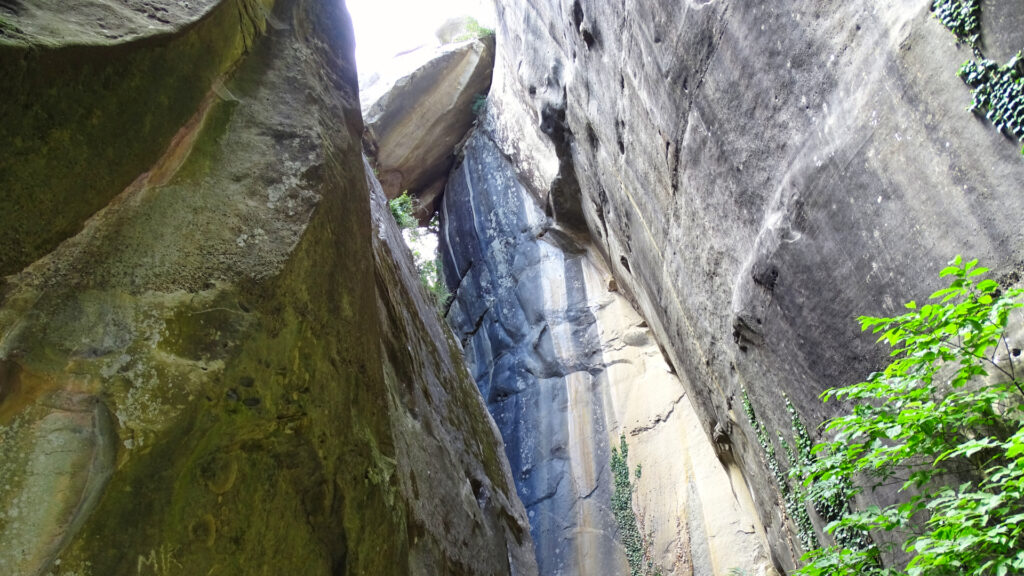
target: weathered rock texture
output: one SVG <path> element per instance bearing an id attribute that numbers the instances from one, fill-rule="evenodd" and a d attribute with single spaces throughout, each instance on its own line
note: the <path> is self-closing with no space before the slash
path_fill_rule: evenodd
<path id="1" fill-rule="evenodd" d="M 485 96 L 490 87 L 494 58 L 494 36 L 439 47 L 425 63 L 418 54 L 407 54 L 396 62 L 408 62 L 408 68 L 397 78 L 381 78 L 363 91 L 364 119 L 369 130 L 379 178 L 388 197 L 392 198 L 406 191 L 419 200 L 418 217 L 428 219 L 435 211 L 435 202 L 444 189 L 446 180 L 454 162 L 456 149 L 474 123 L 480 104 L 476 103 Z"/>
<path id="2" fill-rule="evenodd" d="M 822 390 L 860 380 L 880 364 L 882 354 L 852 321 L 857 314 L 892 314 L 908 299 L 924 297 L 936 287 L 935 272 L 956 253 L 978 257 L 1014 283 L 1023 261 L 1024 163 L 1019 147 L 964 110 L 971 96 L 954 72 L 971 53 L 929 15 L 930 0 L 899 2 L 784 0 L 779 2 L 631 0 L 623 3 L 542 0 L 499 4 L 498 52 L 487 125 L 526 183 L 560 223 L 587 231 L 610 264 L 618 286 L 633 297 L 680 376 L 706 433 L 729 428 L 735 456 L 751 488 L 777 563 L 788 570 L 799 556 L 770 475 L 739 403 L 745 387 L 769 430 L 789 431 L 782 393 L 787 392 L 811 429 L 838 409 L 816 400 Z M 985 43 L 1006 57 L 1020 48 L 1020 2 L 983 2 Z"/>
<path id="3" fill-rule="evenodd" d="M 364 162 L 349 21 L 340 2 L 282 0 L 262 16 L 257 4 L 229 2 L 210 7 L 206 19 L 227 8 L 236 29 L 242 7 L 252 16 L 212 53 L 197 35 L 212 19 L 112 45 L 0 50 L 3 65 L 19 66 L 18 98 L 0 103 L 5 120 L 28 102 L 52 123 L 52 147 L 5 124 L 0 149 L 24 146 L 54 171 L 2 172 L 7 183 L 31 177 L 18 192 L 47 208 L 72 172 L 59 168 L 63 132 L 92 165 L 77 184 L 106 206 L 83 223 L 87 212 L 65 214 L 81 231 L 7 281 L 0 302 L 0 573 L 16 575 L 323 574 L 536 574 L 530 535 L 495 428 L 451 339 L 434 314 L 384 201 Z M 163 93 L 159 74 L 128 73 L 146 57 L 190 71 L 172 93 Z M 87 66 L 81 82 L 96 80 L 93 102 L 78 101 L 80 85 L 56 83 L 57 72 Z M 160 96 L 138 107 L 119 111 L 106 100 L 149 93 Z M 78 106 L 95 112 L 87 132 L 60 111 Z M 238 55 L 232 75 L 220 78 L 208 61 L 225 62 Z M 138 141 L 163 152 L 152 157 L 132 148 Z M 137 134 L 158 124 L 174 129 Z M 186 103 L 176 94 L 199 94 Z M 134 176 L 108 178 L 104 171 Z M 27 227 L 32 213 L 19 213 Z"/>
<path id="4" fill-rule="evenodd" d="M 0 140 L 4 147 L 0 165 L 0 275 L 10 275 L 45 254 L 82 228 L 83 222 L 154 164 L 165 150 L 167 143 L 196 112 L 215 79 L 231 67 L 265 28 L 269 0 L 234 2 L 197 1 L 184 8 L 177 4 L 156 10 L 150 2 L 90 0 L 70 4 L 48 0 L 44 2 L 6 2 L 0 5 L 0 53 Z"/>
<path id="5" fill-rule="evenodd" d="M 453 172 L 442 200 L 440 250 L 447 278 L 456 295 L 447 316 L 463 345 L 473 374 L 502 433 L 519 492 L 530 520 L 542 575 L 606 575 L 630 573 L 611 506 L 613 480 L 609 466 L 611 446 L 618 445 L 620 433 L 628 437 L 630 471 L 642 466 L 635 499 L 641 533 L 646 534 L 653 575 L 723 574 L 736 567 L 750 574 L 765 574 L 770 564 L 746 485 L 736 467 L 724 468 L 702 430 L 681 384 L 663 358 L 648 327 L 619 292 L 597 249 L 554 226 L 488 135 L 477 130 L 466 145 L 464 162 Z"/>
<path id="6" fill-rule="evenodd" d="M 368 179 L 373 192 L 374 251 L 385 387 L 380 391 L 388 397 L 400 492 L 405 502 L 409 549 L 409 574 L 427 576 L 438 574 L 493 574 L 528 575 L 537 573 L 527 519 L 516 492 L 498 430 L 486 410 L 451 331 L 441 323 L 433 298 L 425 293 L 409 251 L 388 209 L 383 191 L 367 169 Z"/>

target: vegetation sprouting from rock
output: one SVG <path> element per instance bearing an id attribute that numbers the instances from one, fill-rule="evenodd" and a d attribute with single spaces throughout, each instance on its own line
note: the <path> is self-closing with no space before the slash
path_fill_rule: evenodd
<path id="1" fill-rule="evenodd" d="M 1024 142 L 1024 61 L 1020 51 L 1010 62 L 1002 66 L 990 60 L 966 61 L 957 74 L 972 88 L 973 101 L 971 111 L 985 116 L 1004 135 Z"/>
<path id="2" fill-rule="evenodd" d="M 395 221 L 402 230 L 409 230 L 414 229 L 418 226 L 418 222 L 414 215 L 415 207 L 415 200 L 406 191 L 388 202 L 390 210 Z"/>
<path id="3" fill-rule="evenodd" d="M 956 36 L 957 40 L 971 46 L 978 60 L 968 60 L 959 68 L 958 75 L 972 90 L 973 101 L 969 111 L 986 117 L 1001 134 L 1024 143 L 1024 61 L 1020 52 L 1005 65 L 1001 65 L 984 57 L 981 35 L 981 0 L 933 0 L 932 9 L 936 18 Z M 1024 155 L 1024 146 L 1021 151 Z"/>
<path id="4" fill-rule="evenodd" d="M 980 0 L 934 0 L 932 6 L 935 17 L 956 36 L 959 41 L 976 48 L 979 44 L 981 33 L 981 7 Z"/>
<path id="5" fill-rule="evenodd" d="M 622 434 L 618 448 L 613 447 L 611 457 L 611 469 L 613 477 L 612 509 L 619 529 L 620 538 L 625 549 L 630 568 L 631 576 L 661 576 L 654 569 L 653 563 L 650 558 L 649 547 L 639 527 L 632 500 L 634 485 L 631 481 L 628 460 L 628 445 L 624 434 Z M 635 471 L 635 476 L 638 481 L 643 473 L 639 464 Z"/>
<path id="6" fill-rule="evenodd" d="M 402 194 L 388 202 L 393 218 L 402 230 L 403 238 L 412 253 L 421 283 L 430 296 L 439 312 L 443 314 L 452 296 L 443 279 L 436 239 L 438 231 L 438 218 L 434 216 L 423 230 L 419 227 L 419 220 L 415 217 L 416 201 L 404 191 Z"/>
<path id="7" fill-rule="evenodd" d="M 785 515 L 795 524 L 802 549 L 806 551 L 817 548 L 819 544 L 806 505 L 807 496 L 798 482 L 791 483 L 790 476 L 779 461 L 773 444 L 765 426 L 758 418 L 745 388 L 742 392 L 742 400 L 745 414 L 755 433 L 767 466 L 773 477 L 783 501 Z M 786 404 L 794 422 L 794 435 L 797 439 L 797 445 L 795 449 L 787 443 L 780 432 L 778 438 L 792 464 L 814 461 L 810 449 L 810 440 L 803 425 L 788 398 Z"/>
<path id="8" fill-rule="evenodd" d="M 848 485 L 848 496 L 890 485 L 899 488 L 894 502 L 861 510 L 847 509 L 825 529 L 836 537 L 836 544 L 808 552 L 800 575 L 872 575 L 901 576 L 942 575 L 1001 576 L 1024 573 L 1024 385 L 1018 369 L 1020 350 L 1007 334 L 1012 314 L 1020 306 L 1021 289 L 1003 287 L 985 276 L 987 270 L 957 257 L 940 274 L 951 279 L 949 286 L 930 295 L 928 304 L 907 303 L 907 313 L 894 317 L 860 317 L 861 329 L 874 331 L 892 350 L 893 362 L 861 383 L 825 391 L 823 401 L 842 400 L 853 405 L 853 410 L 830 421 L 826 428 L 832 439 L 813 447 L 817 460 L 804 467 L 805 487 L 846 477 L 859 479 L 857 485 Z M 861 548 L 844 546 L 837 536 L 844 530 L 854 533 L 887 533 L 886 541 L 893 541 L 910 560 L 894 566 L 888 548 L 868 543 Z"/>
<path id="9" fill-rule="evenodd" d="M 487 94 L 480 93 L 474 96 L 473 104 L 471 108 L 473 115 L 478 118 L 482 116 L 486 111 L 487 107 Z"/>
<path id="10" fill-rule="evenodd" d="M 465 32 L 457 36 L 453 40 L 454 42 L 458 42 L 481 38 L 488 36 L 492 36 L 496 33 L 493 29 L 486 27 L 480 24 L 479 21 L 472 17 L 467 17 L 465 24 Z"/>

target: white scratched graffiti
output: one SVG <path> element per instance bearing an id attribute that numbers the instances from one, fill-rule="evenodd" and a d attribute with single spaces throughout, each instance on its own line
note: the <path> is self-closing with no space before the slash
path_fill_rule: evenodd
<path id="1" fill-rule="evenodd" d="M 177 548 L 170 548 L 165 545 L 163 545 L 158 548 L 151 550 L 148 555 L 139 555 L 137 562 L 137 576 L 141 576 L 151 573 L 157 576 L 167 576 L 171 574 L 171 570 L 173 566 L 180 568 L 184 567 L 172 556 Z"/>

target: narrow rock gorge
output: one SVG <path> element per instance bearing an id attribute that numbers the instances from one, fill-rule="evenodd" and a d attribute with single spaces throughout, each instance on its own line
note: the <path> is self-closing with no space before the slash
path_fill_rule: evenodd
<path id="1" fill-rule="evenodd" d="M 965 111 L 973 96 L 956 69 L 981 53 L 1004 64 L 1024 47 L 1024 7 L 1017 1 L 979 0 L 979 43 L 960 42 L 934 14 L 934 0 L 882 4 L 860 0 L 499 1 L 495 32 L 406 55 L 395 78 L 356 72 L 351 21 L 341 0 L 0 1 L 0 574 L 39 576 L 306 574 L 310 575 L 779 576 L 799 569 L 807 530 L 826 543 L 825 519 L 810 509 L 810 527 L 798 525 L 757 430 L 784 453 L 801 419 L 815 441 L 827 437 L 820 425 L 850 407 L 818 400 L 822 390 L 861 381 L 888 361 L 854 320 L 859 314 L 896 315 L 902 303 L 935 291 L 935 271 L 958 253 L 982 259 L 1004 288 L 1019 287 L 1024 268 L 1022 134 Z M 414 196 L 420 225 L 438 216 L 438 258 L 451 300 L 429 294 L 387 201 L 405 191 Z M 856 505 L 877 504 L 892 493 L 862 493 Z"/>
<path id="2" fill-rule="evenodd" d="M 637 522 L 645 540 L 643 553 L 662 574 L 724 574 L 732 568 L 762 574 L 768 561 L 747 489 L 738 469 L 722 467 L 673 369 L 666 362 L 649 328 L 616 287 L 616 282 L 594 245 L 556 226 L 516 175 L 513 165 L 503 156 L 488 133 L 478 130 L 467 143 L 460 168 L 451 175 L 442 201 L 440 251 L 455 298 L 446 315 L 465 350 L 469 366 L 500 428 L 522 501 L 530 518 L 541 574 L 630 574 L 612 507 L 611 451 L 623 433 L 630 447 L 629 467 L 642 471 L 636 483 Z"/>

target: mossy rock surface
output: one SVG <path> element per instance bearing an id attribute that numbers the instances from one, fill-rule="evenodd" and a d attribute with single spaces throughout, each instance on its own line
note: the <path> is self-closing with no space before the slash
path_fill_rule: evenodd
<path id="1" fill-rule="evenodd" d="M 0 573 L 91 576 L 165 574 L 467 574 L 536 573 L 525 515 L 514 493 L 498 436 L 450 339 L 424 298 L 404 244 L 379 198 L 372 212 L 358 136 L 361 132 L 348 16 L 335 1 L 279 1 L 271 16 L 278 25 L 246 39 L 243 59 L 212 93 L 219 72 L 182 36 L 70 51 L 115 50 L 126 61 L 145 56 L 211 70 L 196 86 L 192 102 L 150 101 L 146 112 L 179 133 L 172 144 L 153 145 L 153 157 L 95 157 L 90 162 L 96 171 L 121 172 L 136 185 L 113 200 L 96 197 L 97 213 L 46 256 L 33 261 L 4 285 L 0 300 L 0 536 Z M 38 186 L 21 190 L 29 200 L 66 176 L 41 169 L 4 176 Z M 171 35 L 192 33 L 218 14 L 216 6 L 201 20 Z M 81 134 L 83 149 L 101 145 L 106 134 Z M 160 79 L 138 77 L 139 85 L 164 95 Z M 58 115 L 52 121 L 63 130 L 74 122 Z M 42 82 L 35 67 L 22 82 Z M 50 148 L 39 162 L 61 158 Z M 159 138 L 132 134 L 148 144 Z M 238 5 L 229 3 L 237 27 Z"/>
<path id="2" fill-rule="evenodd" d="M 1 16 L 8 29 L 42 28 L 39 32 L 16 37 L 20 41 L 0 41 L 0 91 L 4 96 L 0 111 L 0 191 L 0 275 L 15 273 L 79 231 L 86 220 L 150 168 L 165 151 L 176 134 L 195 113 L 214 80 L 230 69 L 266 29 L 265 16 L 272 0 L 215 3 L 208 1 L 195 3 L 207 6 L 207 12 L 177 15 L 185 21 L 152 20 L 152 30 L 142 29 L 118 9 L 106 10 L 104 18 L 88 14 L 89 9 L 116 4 L 91 0 L 61 12 L 46 12 L 49 22 L 36 7 Z M 125 28 L 117 33 L 128 37 L 121 42 L 83 32 L 93 17 L 93 30 Z M 75 11 L 84 12 L 76 23 Z"/>

